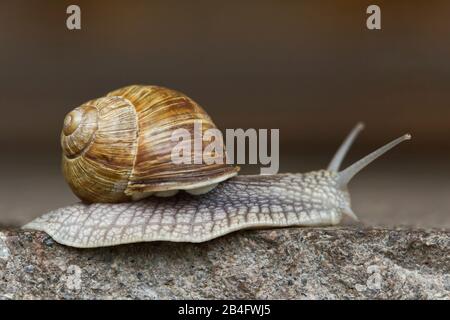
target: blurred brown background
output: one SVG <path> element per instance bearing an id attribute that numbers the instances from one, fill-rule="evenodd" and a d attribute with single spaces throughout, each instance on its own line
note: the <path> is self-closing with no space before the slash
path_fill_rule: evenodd
<path id="1" fill-rule="evenodd" d="M 0 172 L 0 224 L 19 225 L 48 210 L 76 201 L 60 174 L 59 136 L 64 115 L 77 105 L 121 86 L 138 83 L 163 85 L 184 92 L 205 107 L 220 128 L 280 128 L 280 171 L 307 171 L 325 167 L 342 139 L 357 121 L 364 120 L 367 127 L 347 159 L 348 164 L 389 140 L 406 132 L 413 133 L 413 140 L 388 154 L 358 176 L 351 185 L 355 210 L 366 224 L 403 224 L 450 227 L 450 1 L 128 1 L 14 1 L 0 1 L 0 141 L 1 145 Z M 82 9 L 82 31 L 69 31 L 66 27 L 66 7 L 77 3 Z M 366 7 L 374 3 L 381 7 L 382 30 L 372 31 L 366 29 Z M 244 167 L 244 172 L 257 173 L 258 167 Z"/>

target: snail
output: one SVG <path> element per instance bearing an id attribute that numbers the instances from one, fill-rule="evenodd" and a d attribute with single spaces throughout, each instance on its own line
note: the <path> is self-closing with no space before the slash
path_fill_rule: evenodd
<path id="1" fill-rule="evenodd" d="M 348 183 L 361 170 L 381 155 L 412 136 L 406 134 L 388 143 L 340 172 L 340 165 L 356 137 L 364 127 L 362 123 L 357 124 L 341 145 L 326 170 L 320 170 L 307 173 L 291 173 L 268 175 L 237 175 L 239 168 L 225 164 L 203 165 L 175 165 L 168 160 L 170 131 L 182 127 L 188 130 L 193 120 L 202 119 L 205 128 L 215 128 L 214 123 L 204 110 L 188 97 L 176 91 L 154 86 L 129 86 L 112 92 L 101 98 L 90 101 L 77 108 L 66 116 L 61 139 L 63 150 L 63 172 L 71 188 L 83 201 L 45 214 L 27 224 L 22 228 L 47 232 L 57 243 L 80 248 L 99 247 L 146 241 L 204 242 L 241 229 L 298 226 L 326 226 L 339 224 L 345 215 L 358 220 L 351 207 Z M 176 194 L 180 190 L 188 191 Z"/>

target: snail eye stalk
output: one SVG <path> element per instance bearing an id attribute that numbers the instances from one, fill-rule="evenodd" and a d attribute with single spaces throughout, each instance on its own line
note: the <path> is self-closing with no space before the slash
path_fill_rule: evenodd
<path id="1" fill-rule="evenodd" d="M 352 129 L 352 130 L 348 135 L 335 154 L 327 169 L 329 171 L 338 172 L 339 169 L 345 157 L 353 143 L 358 135 L 364 128 L 364 123 L 360 122 Z"/>
<path id="2" fill-rule="evenodd" d="M 373 161 L 382 155 L 402 142 L 411 139 L 411 134 L 406 134 L 390 142 L 371 153 L 366 156 L 338 173 L 339 177 L 338 178 L 338 184 L 341 188 L 345 188 L 352 178 L 360 171 Z"/>

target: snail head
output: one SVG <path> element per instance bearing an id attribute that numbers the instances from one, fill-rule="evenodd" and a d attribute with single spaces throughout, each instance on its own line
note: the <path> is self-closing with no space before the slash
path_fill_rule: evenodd
<path id="1" fill-rule="evenodd" d="M 351 208 L 350 201 L 350 195 L 348 191 L 348 184 L 354 176 L 373 161 L 382 155 L 402 142 L 411 139 L 411 134 L 406 134 L 384 145 L 343 170 L 339 171 L 339 169 L 346 155 L 358 134 L 363 130 L 364 124 L 359 122 L 349 134 L 339 148 L 328 166 L 327 170 L 330 174 L 335 176 L 335 182 L 336 188 L 340 190 L 345 200 L 342 205 L 343 207 L 343 212 L 350 216 L 353 219 L 358 220 Z"/>

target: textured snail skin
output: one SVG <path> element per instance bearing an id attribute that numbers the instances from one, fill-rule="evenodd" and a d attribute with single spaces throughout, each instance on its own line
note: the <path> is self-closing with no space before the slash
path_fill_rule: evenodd
<path id="1" fill-rule="evenodd" d="M 44 231 L 61 244 L 83 248 L 109 246 L 128 243 L 161 240 L 177 242 L 203 242 L 240 229 L 268 227 L 334 225 L 339 223 L 350 206 L 347 189 L 339 186 L 337 173 L 323 170 L 304 174 L 281 174 L 269 176 L 238 176 L 222 183 L 209 193 L 199 196 L 193 196 L 183 192 L 171 198 L 147 198 L 140 201 L 125 203 L 103 203 L 89 204 L 79 203 L 49 212 L 24 226 L 24 228 Z"/>

